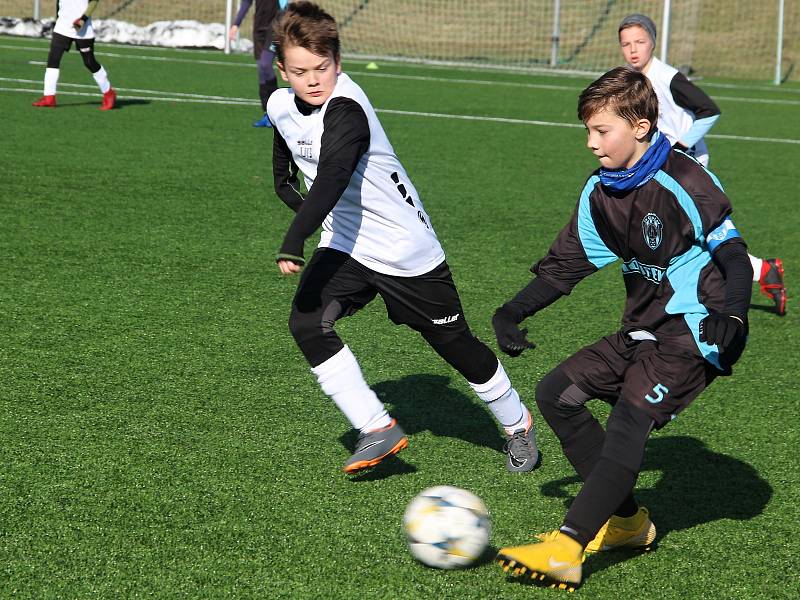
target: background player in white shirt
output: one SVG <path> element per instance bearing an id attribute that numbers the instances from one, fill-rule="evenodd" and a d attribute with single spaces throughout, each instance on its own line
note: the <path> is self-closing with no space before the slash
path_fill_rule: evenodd
<path id="1" fill-rule="evenodd" d="M 653 55 L 656 39 L 656 27 L 651 18 L 641 14 L 630 14 L 622 20 L 618 29 L 619 40 L 623 56 L 628 65 L 647 76 L 658 96 L 659 106 L 658 126 L 674 147 L 691 155 L 706 168 L 709 162 L 708 149 L 703 138 L 719 118 L 720 110 L 711 98 L 677 69 L 661 61 Z M 762 293 L 774 302 L 776 313 L 783 316 L 786 310 L 786 293 L 783 277 L 783 264 L 779 258 L 762 259 L 749 254 L 753 268 L 754 280 L 758 282 Z"/>
<path id="2" fill-rule="evenodd" d="M 57 16 L 50 47 L 44 81 L 44 95 L 32 105 L 38 107 L 53 107 L 57 105 L 56 92 L 60 69 L 60 63 L 64 53 L 69 51 L 73 43 L 78 49 L 85 66 L 92 74 L 103 96 L 100 110 L 109 110 L 115 108 L 116 94 L 111 86 L 106 71 L 96 59 L 94 53 L 94 44 L 95 36 L 91 16 L 100 0 L 57 0 Z"/>
<path id="3" fill-rule="evenodd" d="M 441 247 L 417 193 L 393 149 L 366 95 L 340 68 L 339 38 L 335 19 L 311 2 L 292 3 L 274 26 L 279 72 L 291 86 L 272 93 L 266 110 L 274 128 L 273 167 L 276 193 L 296 214 L 275 260 L 283 274 L 303 272 L 293 301 L 289 328 L 322 388 L 360 433 L 354 453 L 343 468 L 348 474 L 370 467 L 407 446 L 406 436 L 365 381 L 356 358 L 333 329 L 338 318 L 351 315 L 381 294 L 391 321 L 416 329 L 437 353 L 464 376 L 481 399 L 485 401 L 506 432 L 507 469 L 517 472 L 532 471 L 538 460 L 532 418 L 493 352 L 471 333 Z M 303 253 L 304 241 L 322 226 L 321 242 L 307 265 Z M 309 193 L 300 194 L 297 175 L 302 172 Z"/>

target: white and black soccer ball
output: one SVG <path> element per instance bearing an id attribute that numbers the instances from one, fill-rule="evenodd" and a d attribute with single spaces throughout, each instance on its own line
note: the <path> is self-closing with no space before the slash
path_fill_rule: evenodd
<path id="1" fill-rule="evenodd" d="M 404 527 L 411 553 L 417 560 L 430 567 L 445 569 L 463 568 L 472 564 L 482 555 L 488 544 L 491 530 L 489 513 L 481 499 L 471 492 L 453 486 L 437 486 L 423 490 L 409 503 L 404 515 Z"/>

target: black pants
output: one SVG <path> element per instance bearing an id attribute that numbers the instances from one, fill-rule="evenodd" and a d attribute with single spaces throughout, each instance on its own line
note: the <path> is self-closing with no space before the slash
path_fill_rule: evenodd
<path id="1" fill-rule="evenodd" d="M 653 428 L 664 426 L 694 399 L 714 378 L 713 371 L 698 354 L 687 353 L 683 344 L 664 341 L 636 341 L 621 331 L 579 351 L 543 378 L 536 389 L 537 403 L 543 416 L 560 440 L 565 455 L 583 480 L 584 485 L 568 511 L 564 525 L 584 547 L 612 514 L 631 516 L 637 509 L 632 492 L 642 464 L 646 442 Z M 602 398 L 613 405 L 605 430 L 584 404 L 592 398 Z"/>
<path id="2" fill-rule="evenodd" d="M 444 262 L 428 273 L 412 277 L 400 277 L 381 274 L 360 264 L 346 253 L 327 248 L 317 250 L 304 270 L 292 305 L 289 326 L 295 340 L 311 366 L 315 367 L 332 357 L 343 348 L 343 343 L 334 329 L 335 322 L 343 317 L 352 315 L 379 295 L 384 300 L 389 318 L 396 324 L 404 324 L 419 332 L 441 357 L 462 374 L 469 382 L 478 384 L 487 382 L 497 371 L 498 361 L 493 352 L 472 334 L 465 320 L 459 296 L 448 267 Z"/>

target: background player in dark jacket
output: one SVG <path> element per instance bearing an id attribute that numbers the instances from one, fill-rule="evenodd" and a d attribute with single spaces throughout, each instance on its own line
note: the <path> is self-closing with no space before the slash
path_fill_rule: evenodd
<path id="1" fill-rule="evenodd" d="M 407 446 L 406 435 L 366 383 L 356 358 L 334 329 L 337 321 L 358 311 L 380 294 L 392 322 L 408 326 L 419 333 L 444 360 L 463 375 L 506 432 L 507 469 L 516 473 L 533 471 L 538 459 L 532 418 L 493 351 L 471 333 L 443 251 L 416 189 L 395 153 L 366 94 L 349 76 L 341 72 L 339 36 L 335 20 L 314 3 L 292 2 L 275 26 L 279 72 L 291 87 L 277 90 L 268 103 L 268 114 L 274 126 L 273 167 L 276 194 L 296 213 L 275 261 L 283 274 L 302 273 L 289 318 L 290 331 L 322 388 L 359 433 L 355 450 L 343 469 L 350 474 L 372 466 Z M 307 265 L 304 256 L 304 242 L 321 226 L 320 244 Z M 308 194 L 299 192 L 298 173 L 304 177 Z"/>
<path id="2" fill-rule="evenodd" d="M 579 99 L 579 115 L 588 130 L 588 146 L 602 166 L 585 183 L 575 213 L 546 254 L 532 269 L 538 277 L 496 312 L 493 321 L 500 349 L 515 356 L 531 345 L 517 324 L 571 291 L 582 278 L 621 258 L 627 299 L 620 330 L 577 352 L 545 376 L 537 387 L 537 402 L 543 415 L 559 439 L 566 456 L 584 482 L 558 531 L 540 535 L 541 543 L 502 549 L 498 559 L 515 573 L 570 587 L 580 583 L 583 552 L 650 544 L 657 533 L 646 508 L 638 506 L 632 495 L 650 432 L 667 424 L 720 374 L 728 374 L 744 348 L 752 271 L 745 245 L 730 218 L 731 206 L 715 177 L 686 154 L 672 150 L 668 139 L 657 130 L 658 102 L 648 78 L 631 68 L 621 67 L 608 72 L 584 90 Z M 605 430 L 584 405 L 594 397 L 613 405 Z"/>
<path id="3" fill-rule="evenodd" d="M 624 18 L 619 25 L 618 34 L 623 57 L 632 68 L 646 74 L 659 99 L 659 131 L 666 135 L 673 146 L 690 154 L 706 168 L 709 163 L 709 153 L 704 137 L 721 115 L 719 108 L 706 93 L 675 68 L 661 61 L 653 55 L 656 38 L 656 26 L 649 17 L 639 14 L 631 14 Z M 750 258 L 754 273 L 753 281 L 758 282 L 762 293 L 773 301 L 777 314 L 783 316 L 786 310 L 786 292 L 784 284 L 782 261 L 778 258 L 761 259 L 751 254 Z"/>
<path id="4" fill-rule="evenodd" d="M 270 96 L 277 88 L 277 79 L 273 69 L 274 51 L 272 47 L 274 22 L 289 0 L 255 0 L 256 6 L 253 21 L 253 30 L 254 56 L 257 63 L 259 83 L 259 96 L 261 101 L 263 116 L 253 123 L 253 127 L 272 127 L 265 110 Z M 231 40 L 235 39 L 242 23 L 254 0 L 242 0 L 239 10 L 229 31 L 229 36 Z"/>

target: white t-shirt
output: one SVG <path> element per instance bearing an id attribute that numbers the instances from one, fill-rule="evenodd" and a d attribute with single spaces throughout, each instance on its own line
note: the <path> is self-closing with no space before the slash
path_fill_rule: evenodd
<path id="1" fill-rule="evenodd" d="M 332 95 L 320 109 L 307 116 L 298 111 L 291 88 L 279 89 L 270 96 L 267 109 L 269 119 L 284 139 L 296 164 L 303 174 L 308 190 L 313 184 L 317 171 L 326 109 L 334 98 L 343 97 L 351 99 L 360 105 L 368 120 L 370 135 L 369 147 L 358 163 L 348 186 L 333 209 L 324 220 L 319 247 L 329 247 L 347 253 L 360 263 L 377 272 L 390 275 L 409 277 L 429 272 L 445 260 L 445 256 L 416 190 L 395 153 L 365 93 L 347 74 L 340 74 Z"/>
<path id="2" fill-rule="evenodd" d="M 73 22 L 84 14 L 88 5 L 88 0 L 58 0 L 58 12 L 54 32 L 75 39 L 91 39 L 95 37 L 95 33 L 92 24 L 91 18 L 88 19 L 81 30 L 76 31 L 73 26 Z"/>
<path id="3" fill-rule="evenodd" d="M 673 97 L 670 86 L 674 77 L 679 71 L 675 68 L 661 61 L 653 55 L 646 74 L 658 97 L 659 107 L 658 129 L 666 135 L 672 145 L 681 140 L 682 136 L 688 132 L 695 120 L 695 116 L 689 111 L 677 105 Z M 705 142 L 702 138 L 695 146 L 695 158 L 702 164 L 708 164 L 708 150 Z"/>

